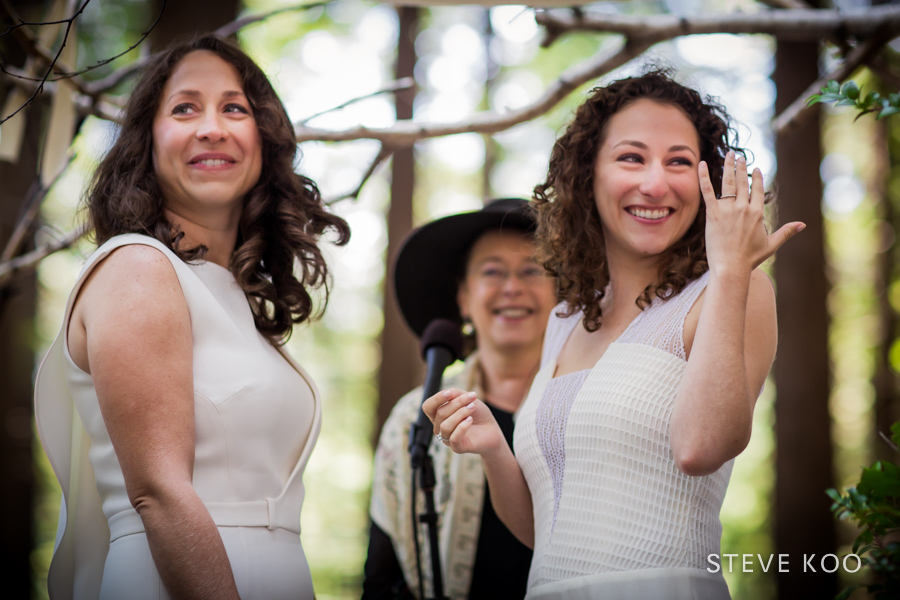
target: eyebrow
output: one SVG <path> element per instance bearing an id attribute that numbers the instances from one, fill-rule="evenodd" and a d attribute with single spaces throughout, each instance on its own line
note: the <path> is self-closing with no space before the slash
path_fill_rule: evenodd
<path id="1" fill-rule="evenodd" d="M 642 142 L 634 140 L 623 140 L 613 146 L 615 148 L 624 145 L 631 145 L 642 149 L 647 150 L 648 146 Z M 684 145 L 674 145 L 669 148 L 669 152 L 676 151 L 688 151 L 696 157 L 696 153 L 690 146 Z"/>
<path id="2" fill-rule="evenodd" d="M 202 95 L 200 91 L 196 90 L 188 89 L 181 89 L 183 90 L 178 90 L 169 96 L 166 101 L 169 101 L 176 96 L 181 95 L 191 96 L 194 97 L 198 97 Z M 223 97 L 229 98 L 241 96 L 246 96 L 243 92 L 235 90 L 231 90 L 224 92 Z"/>

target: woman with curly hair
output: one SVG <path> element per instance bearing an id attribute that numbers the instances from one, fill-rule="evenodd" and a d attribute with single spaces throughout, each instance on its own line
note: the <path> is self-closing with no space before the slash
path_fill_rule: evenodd
<path id="1" fill-rule="evenodd" d="M 326 212 L 315 183 L 293 171 L 296 149 L 292 125 L 280 100 L 259 67 L 235 43 L 209 35 L 174 47 L 153 59 L 129 98 L 116 142 L 98 168 L 86 199 L 90 225 L 100 247 L 89 257 L 68 302 L 64 323 L 38 374 L 34 398 L 39 434 L 64 492 L 58 535 L 48 579 L 49 597 L 85 599 L 192 598 L 313 598 L 313 586 L 300 539 L 300 511 L 304 493 L 301 477 L 320 428 L 321 404 L 314 382 L 282 349 L 294 325 L 316 316 L 309 290 L 327 286 L 327 268 L 316 241 L 329 229 L 343 245 L 350 235 L 345 221 Z"/>
<path id="2" fill-rule="evenodd" d="M 469 393 L 451 388 L 425 401 L 436 435 L 457 452 L 477 452 L 482 457 L 496 511 L 512 531 L 535 551 L 529 578 L 529 598 L 721 599 L 730 597 L 722 574 L 707 571 L 709 554 L 719 554 L 721 531 L 719 515 L 734 459 L 750 439 L 753 408 L 775 355 L 777 335 L 773 286 L 758 266 L 805 225 L 791 222 L 768 236 L 763 219 L 765 196 L 761 171 L 754 169 L 750 186 L 742 150 L 731 144 L 729 118 L 724 109 L 659 71 L 594 89 L 552 151 L 547 180 L 536 188 L 539 253 L 547 270 L 558 278 L 563 302 L 551 316 L 544 342 L 542 365 L 517 420 L 514 456 L 481 401 Z"/>

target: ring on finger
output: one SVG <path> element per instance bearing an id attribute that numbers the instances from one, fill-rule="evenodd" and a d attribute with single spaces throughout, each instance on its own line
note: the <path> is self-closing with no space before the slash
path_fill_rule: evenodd
<path id="1" fill-rule="evenodd" d="M 443 438 L 441 433 L 439 432 L 435 437 L 439 442 L 443 442 L 446 441 L 445 438 Z"/>
<path id="2" fill-rule="evenodd" d="M 728 198 L 737 198 L 737 195 L 735 194 L 725 194 L 727 195 L 723 195 L 718 198 L 720 200 Z"/>

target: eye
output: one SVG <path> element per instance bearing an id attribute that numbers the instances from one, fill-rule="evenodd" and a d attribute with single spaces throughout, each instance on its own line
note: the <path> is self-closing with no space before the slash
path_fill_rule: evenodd
<path id="1" fill-rule="evenodd" d="M 524 278 L 535 278 L 544 277 L 545 273 L 544 269 L 536 265 L 534 266 L 528 267 L 522 270 L 521 275 Z"/>
<path id="2" fill-rule="evenodd" d="M 230 103 L 224 107 L 224 112 L 228 113 L 232 113 L 249 114 L 249 110 L 243 106 L 239 104 L 234 103 Z"/>
<path id="3" fill-rule="evenodd" d="M 179 114 L 187 114 L 195 110 L 194 106 L 188 103 L 182 103 L 175 106 L 172 110 L 172 115 Z"/>
<path id="4" fill-rule="evenodd" d="M 672 159 L 671 164 L 682 166 L 693 166 L 693 162 L 690 158 L 684 157 L 679 157 Z"/>
<path id="5" fill-rule="evenodd" d="M 617 160 L 621 162 L 629 162 L 639 164 L 643 164 L 643 158 L 641 155 L 630 153 L 631 154 L 626 154 L 619 156 Z"/>
<path id="6" fill-rule="evenodd" d="M 481 270 L 480 274 L 483 277 L 492 279 L 497 278 L 506 278 L 506 272 L 502 269 L 498 267 L 486 267 Z"/>

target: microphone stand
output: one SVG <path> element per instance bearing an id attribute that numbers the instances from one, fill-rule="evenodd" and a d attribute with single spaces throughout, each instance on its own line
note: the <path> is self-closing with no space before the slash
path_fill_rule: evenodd
<path id="1" fill-rule="evenodd" d="M 428 451 L 433 435 L 433 426 L 424 412 L 420 409 L 417 421 L 411 426 L 409 444 L 411 466 L 414 479 L 418 471 L 420 484 L 425 500 L 425 510 L 419 516 L 418 521 L 427 525 L 430 551 L 434 600 L 450 600 L 444 595 L 437 523 L 437 514 L 435 509 L 434 492 L 436 481 L 433 461 Z M 427 399 L 429 390 L 440 390 L 443 370 L 435 364 L 441 358 L 430 352 L 428 356 L 427 374 L 424 388 Z M 420 597 L 424 600 L 424 587 L 420 574 Z M 415 496 L 413 496 L 412 505 L 415 513 Z"/>

